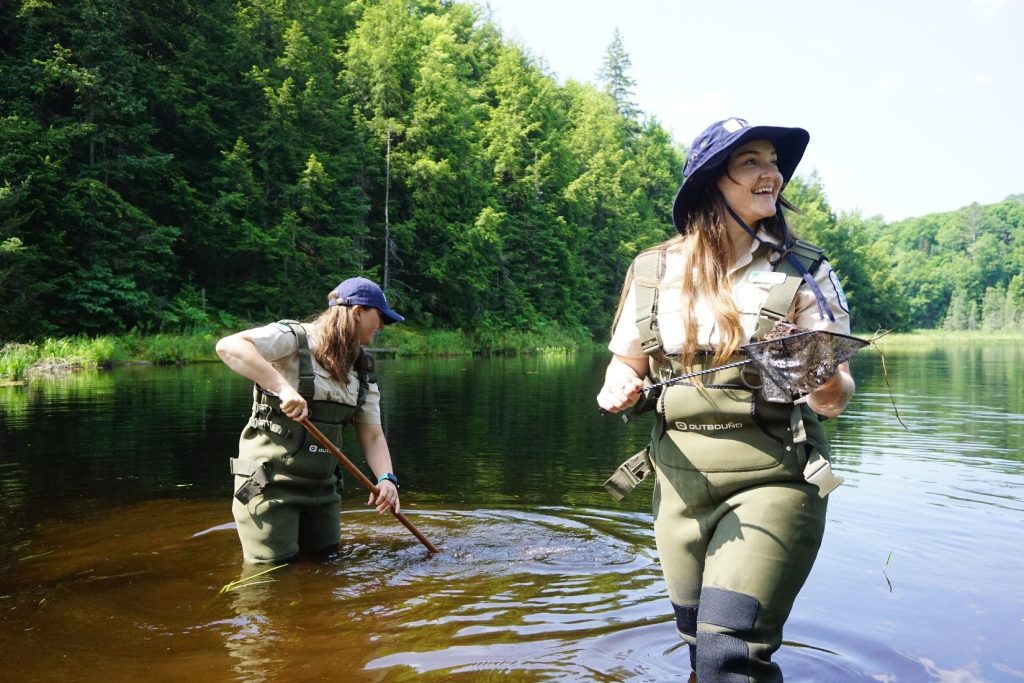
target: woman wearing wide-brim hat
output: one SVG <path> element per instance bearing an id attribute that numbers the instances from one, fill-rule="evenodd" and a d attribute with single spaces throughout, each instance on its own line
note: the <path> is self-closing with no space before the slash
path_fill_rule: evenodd
<path id="1" fill-rule="evenodd" d="M 397 479 L 381 423 L 380 397 L 373 359 L 364 349 L 384 325 L 405 320 L 391 309 L 380 286 L 365 277 L 352 277 L 342 282 L 328 294 L 327 308 L 308 324 L 287 320 L 239 332 L 219 340 L 216 350 L 227 366 L 254 383 L 252 413 L 240 436 L 238 457 L 229 459 L 236 489 L 232 508 L 246 563 L 273 563 L 291 560 L 303 552 L 321 554 L 334 550 L 340 539 L 340 498 L 337 488 L 337 463 L 329 451 L 317 442 L 297 420 L 306 418 L 340 448 L 344 426 L 353 425 L 364 455 L 377 480 L 377 492 L 366 501 L 381 513 L 400 510 Z"/>
<path id="2" fill-rule="evenodd" d="M 831 474 L 828 443 L 818 416 L 835 417 L 844 409 L 855 387 L 846 362 L 838 365 L 833 376 L 809 394 L 785 403 L 770 403 L 761 394 L 757 375 L 746 365 L 665 387 L 656 397 L 643 392 L 644 382 L 656 383 L 690 371 L 718 366 L 742 357 L 740 346 L 764 335 L 779 318 L 806 329 L 849 333 L 848 304 L 832 267 L 813 246 L 797 242 L 785 223 L 781 192 L 794 173 L 810 137 L 800 128 L 754 126 L 735 118 L 715 123 L 693 141 L 672 210 L 678 236 L 637 256 L 626 279 L 609 346 L 613 356 L 597 401 L 608 412 L 657 410 L 648 459 L 657 476 L 653 504 L 658 551 L 680 635 L 690 646 L 691 663 L 700 683 L 783 680 L 771 656 L 781 646 L 783 626 L 813 564 L 823 535 L 827 495 L 841 480 Z"/>

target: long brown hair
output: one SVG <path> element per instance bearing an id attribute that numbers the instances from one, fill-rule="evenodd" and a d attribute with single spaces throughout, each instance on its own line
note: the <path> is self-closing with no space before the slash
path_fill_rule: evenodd
<path id="1" fill-rule="evenodd" d="M 681 309 L 684 337 L 679 359 L 684 368 L 693 365 L 698 353 L 698 322 L 694 306 L 698 297 L 703 296 L 713 312 L 719 339 L 714 351 L 713 364 L 722 364 L 746 342 L 740 320 L 740 313 L 733 296 L 729 272 L 735 247 L 728 233 L 725 201 L 712 182 L 708 183 L 697 206 L 688 216 L 685 234 L 675 236 L 652 249 L 657 250 L 680 250 L 684 260 L 681 278 Z M 777 215 L 760 220 L 751 230 L 763 229 L 779 240 L 795 238 L 790 232 L 787 236 L 783 221 Z M 629 269 L 612 325 L 613 332 L 618 323 L 627 293 L 634 279 L 633 268 Z M 779 195 L 781 207 L 796 210 L 794 206 Z"/>
<path id="2" fill-rule="evenodd" d="M 734 251 L 732 241 L 728 233 L 724 202 L 716 192 L 705 192 L 696 210 L 689 215 L 687 234 L 681 238 L 681 250 L 684 258 L 681 287 L 681 307 L 684 335 L 680 358 L 684 365 L 692 365 L 698 350 L 698 323 L 694 305 L 699 296 L 705 297 L 714 315 L 719 340 L 715 348 L 714 363 L 719 364 L 735 353 L 744 341 L 739 312 L 732 294 L 732 287 L 728 272 Z"/>
<path id="3" fill-rule="evenodd" d="M 316 328 L 317 344 L 312 353 L 316 360 L 335 380 L 346 382 L 348 374 L 355 365 L 362 352 L 359 338 L 358 319 L 353 306 L 341 305 L 333 305 L 317 316 L 311 323 Z M 329 296 L 330 301 L 337 298 L 336 292 L 332 291 Z"/>

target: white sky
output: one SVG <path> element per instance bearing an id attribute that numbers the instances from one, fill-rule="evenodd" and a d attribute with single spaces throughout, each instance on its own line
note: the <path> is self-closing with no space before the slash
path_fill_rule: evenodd
<path id="1" fill-rule="evenodd" d="M 888 221 L 955 209 L 973 202 L 995 203 L 1024 190 L 1024 0 L 537 0 L 476 0 L 487 5 L 505 37 L 523 46 L 558 78 L 594 82 L 616 27 L 631 58 L 636 101 L 643 113 L 654 116 L 679 142 L 688 144 L 711 122 L 737 115 L 755 124 L 800 126 L 810 130 L 811 141 L 797 174 L 819 173 L 831 205 L 836 212 L 861 210 L 865 216 L 881 215 Z"/>

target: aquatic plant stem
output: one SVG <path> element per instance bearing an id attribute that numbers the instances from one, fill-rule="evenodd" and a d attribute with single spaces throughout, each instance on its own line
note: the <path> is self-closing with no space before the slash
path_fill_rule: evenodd
<path id="1" fill-rule="evenodd" d="M 267 574 L 288 565 L 286 564 L 275 565 L 257 573 L 237 580 L 231 581 L 226 584 L 219 590 L 218 594 L 222 594 L 244 587 L 266 583 L 270 583 L 274 581 L 272 578 L 266 577 Z"/>
<path id="2" fill-rule="evenodd" d="M 306 418 L 302 418 L 297 421 L 303 425 L 316 440 L 324 446 L 347 471 L 355 477 L 363 487 L 372 492 L 375 496 L 379 493 L 377 487 L 314 425 Z M 393 515 L 432 553 L 440 552 L 402 513 L 390 508 Z"/>

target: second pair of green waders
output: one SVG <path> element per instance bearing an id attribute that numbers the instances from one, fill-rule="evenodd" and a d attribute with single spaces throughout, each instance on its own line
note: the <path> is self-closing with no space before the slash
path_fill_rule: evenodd
<path id="1" fill-rule="evenodd" d="M 278 398 L 267 394 L 259 387 L 255 387 L 252 414 L 240 437 L 238 457 L 230 460 L 236 486 L 232 509 L 246 562 L 255 563 L 283 562 L 293 558 L 302 550 L 319 551 L 330 549 L 340 541 L 340 496 L 337 489 L 340 474 L 337 463 L 329 451 L 312 438 L 304 427 L 281 413 Z M 372 357 L 364 352 L 356 368 L 360 385 L 356 406 L 330 401 L 314 400 L 314 377 L 305 330 L 302 325 L 293 321 L 281 321 L 279 325 L 284 326 L 297 336 L 300 372 L 299 393 L 307 400 L 310 421 L 334 444 L 341 448 L 344 426 L 350 421 L 366 399 L 369 383 L 375 381 Z"/>

